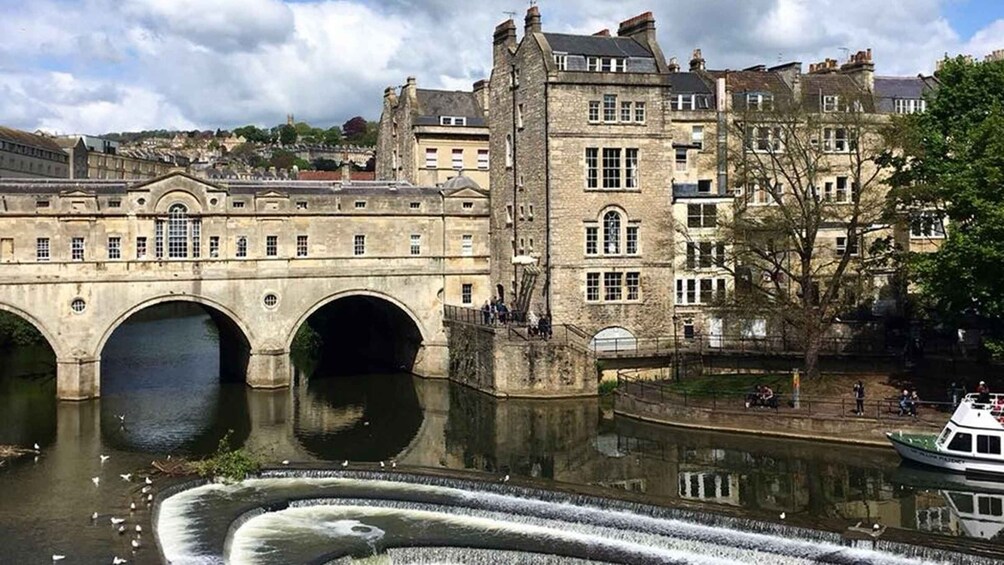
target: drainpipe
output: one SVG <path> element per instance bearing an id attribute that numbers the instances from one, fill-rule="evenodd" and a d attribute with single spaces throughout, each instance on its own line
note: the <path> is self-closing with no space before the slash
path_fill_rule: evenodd
<path id="1" fill-rule="evenodd" d="M 519 86 L 515 63 L 511 63 L 511 79 L 512 85 L 510 89 L 511 95 L 511 106 L 512 155 L 513 204 L 512 212 L 513 218 L 513 252 L 514 258 L 518 247 L 518 181 L 517 148 L 516 111 L 517 110 L 516 93 Z M 511 261 L 513 277 L 513 300 L 519 296 L 519 279 L 517 271 L 517 265 Z"/>

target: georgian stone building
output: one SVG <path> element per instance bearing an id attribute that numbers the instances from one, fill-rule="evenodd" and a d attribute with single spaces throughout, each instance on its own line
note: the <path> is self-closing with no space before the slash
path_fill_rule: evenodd
<path id="1" fill-rule="evenodd" d="M 54 140 L 48 137 L 10 128 L 0 127 L 0 178 L 65 178 L 69 177 L 70 167 L 68 157 Z"/>
<path id="2" fill-rule="evenodd" d="M 79 179 L 119 179 L 124 180 L 151 179 L 167 174 L 178 166 L 172 158 L 166 155 L 153 152 L 135 151 L 121 151 L 119 142 L 91 136 L 74 135 L 56 138 L 56 142 L 69 157 L 70 169 L 70 178 Z"/>
<path id="3" fill-rule="evenodd" d="M 383 109 L 380 120 L 376 165 L 377 178 L 384 180 L 404 180 L 416 184 L 434 186 L 460 175 L 473 179 L 481 188 L 489 189 L 489 176 L 490 158 L 486 117 L 488 110 L 488 84 L 484 81 L 477 81 L 472 92 L 419 89 L 415 77 L 409 77 L 399 93 L 392 87 L 385 89 Z"/>

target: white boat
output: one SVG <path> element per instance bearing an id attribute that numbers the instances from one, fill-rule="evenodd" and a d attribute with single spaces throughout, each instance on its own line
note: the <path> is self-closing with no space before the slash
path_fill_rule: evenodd
<path id="1" fill-rule="evenodd" d="M 899 454 L 906 460 L 958 473 L 1004 476 L 1004 455 L 1002 451 L 1004 436 L 1004 394 L 991 394 L 987 402 L 979 402 L 977 394 L 968 394 L 960 403 L 940 435 L 896 432 L 890 432 L 886 434 Z"/>

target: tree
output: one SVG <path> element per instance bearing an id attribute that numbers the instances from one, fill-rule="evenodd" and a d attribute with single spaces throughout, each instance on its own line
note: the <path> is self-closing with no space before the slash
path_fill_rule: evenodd
<path id="1" fill-rule="evenodd" d="M 257 127 L 253 125 L 242 126 L 233 130 L 234 134 L 240 137 L 244 137 L 247 142 L 254 143 L 268 144 L 273 142 L 273 137 L 269 131 Z"/>
<path id="2" fill-rule="evenodd" d="M 926 112 L 905 116 L 900 124 L 902 156 L 894 161 L 895 171 L 892 177 L 898 209 L 911 213 L 916 228 L 925 229 L 923 222 L 939 222 L 947 216 L 947 238 L 936 252 L 912 256 L 910 261 L 922 298 L 946 319 L 957 323 L 966 318 L 977 323 L 989 332 L 988 345 L 997 353 L 1004 338 L 1004 295 L 1000 291 L 1000 281 L 1004 279 L 1004 61 L 973 63 L 960 57 L 945 61 L 936 75 L 939 84 L 936 95 L 928 98 Z"/>
<path id="3" fill-rule="evenodd" d="M 362 116 L 355 116 L 344 123 L 342 127 L 342 132 L 345 138 L 352 140 L 365 134 L 367 130 L 367 122 Z"/>
<path id="4" fill-rule="evenodd" d="M 335 171 L 339 170 L 340 166 L 339 162 L 331 159 L 321 158 L 316 158 L 312 164 L 313 168 L 320 171 Z"/>
<path id="5" fill-rule="evenodd" d="M 294 153 L 286 150 L 277 150 L 272 153 L 272 156 L 269 162 L 270 166 L 276 167 L 278 169 L 289 169 L 296 163 L 296 157 Z"/>
<path id="6" fill-rule="evenodd" d="M 241 162 L 251 167 L 257 167 L 261 166 L 265 163 L 264 158 L 259 155 L 255 146 L 249 142 L 238 144 L 228 155 L 228 158 L 234 161 Z"/>
<path id="7" fill-rule="evenodd" d="M 333 126 L 323 132 L 322 139 L 323 143 L 329 145 L 336 146 L 342 144 L 342 134 L 341 129 L 336 126 Z"/>
<path id="8" fill-rule="evenodd" d="M 285 124 L 279 128 L 279 142 L 284 146 L 292 145 L 296 143 L 298 139 L 298 134 L 296 129 L 293 125 Z"/>
<path id="9" fill-rule="evenodd" d="M 801 101 L 778 97 L 764 102 L 763 107 L 740 110 L 730 125 L 730 136 L 740 141 L 730 145 L 729 156 L 734 168 L 733 186 L 743 187 L 743 197 L 736 199 L 733 217 L 720 220 L 719 233 L 726 248 L 731 250 L 732 260 L 721 266 L 733 271 L 736 286 L 729 308 L 741 317 L 769 315 L 773 326 L 798 341 L 804 352 L 804 368 L 807 378 L 819 377 L 818 359 L 827 333 L 839 315 L 862 305 L 879 258 L 871 255 L 866 245 L 889 237 L 885 224 L 887 187 L 879 179 L 888 152 L 877 116 L 865 112 L 873 103 L 866 98 L 854 99 L 841 95 L 844 105 L 835 112 L 823 112 L 805 107 Z M 698 223 L 705 222 L 699 212 Z"/>

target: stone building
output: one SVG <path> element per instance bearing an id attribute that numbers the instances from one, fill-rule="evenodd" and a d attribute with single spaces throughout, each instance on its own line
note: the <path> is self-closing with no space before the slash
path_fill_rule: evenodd
<path id="1" fill-rule="evenodd" d="M 10 128 L 0 127 L 0 178 L 68 178 L 70 170 L 69 159 L 62 149 L 52 138 Z"/>
<path id="2" fill-rule="evenodd" d="M 156 151 L 134 150 L 120 150 L 119 142 L 92 136 L 74 136 L 61 136 L 55 140 L 64 152 L 69 155 L 70 169 L 70 178 L 79 179 L 116 179 L 125 180 L 150 179 L 167 174 L 178 166 L 173 157 Z"/>
<path id="3" fill-rule="evenodd" d="M 392 87 L 386 88 L 380 121 L 376 161 L 377 178 L 385 180 L 404 180 L 416 184 L 434 186 L 460 175 L 470 178 L 483 188 L 489 189 L 489 175 L 490 159 L 486 116 L 488 112 L 488 84 L 484 81 L 477 81 L 472 92 L 419 89 L 415 77 L 409 77 L 399 92 Z"/>

